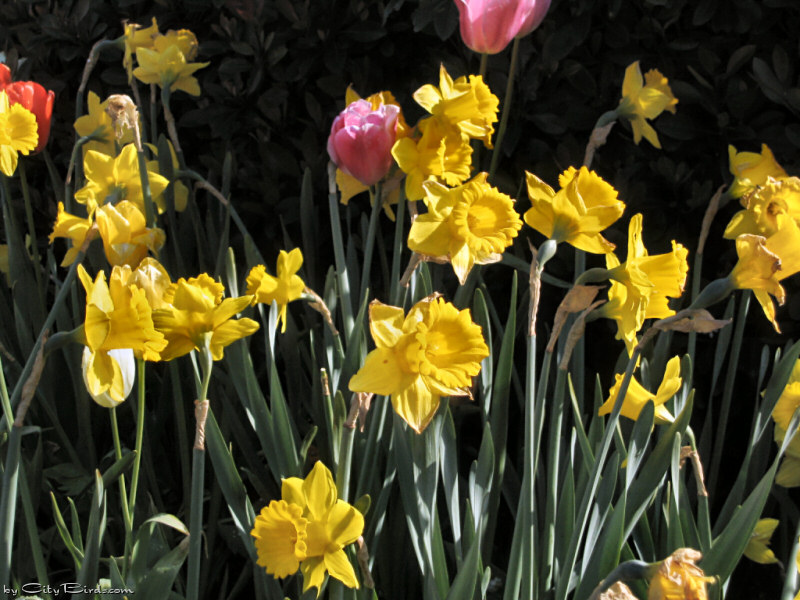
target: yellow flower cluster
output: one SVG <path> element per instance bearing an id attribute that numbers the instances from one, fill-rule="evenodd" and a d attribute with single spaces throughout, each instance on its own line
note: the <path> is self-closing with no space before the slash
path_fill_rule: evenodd
<path id="1" fill-rule="evenodd" d="M 761 153 L 737 152 L 733 146 L 729 147 L 730 171 L 735 176 L 728 195 L 740 199 L 743 209 L 736 213 L 726 227 L 724 238 L 736 240 L 736 248 L 739 260 L 727 278 L 733 288 L 752 289 L 765 315 L 769 319 L 776 331 L 781 332 L 776 317 L 776 310 L 771 295 L 782 305 L 785 301 L 785 291 L 780 282 L 800 270 L 800 178 L 788 176 L 775 159 L 770 149 L 764 144 Z"/>
<path id="2" fill-rule="evenodd" d="M 406 197 L 410 200 L 421 200 L 425 194 L 423 183 L 431 179 L 450 186 L 456 186 L 467 180 L 471 173 L 472 150 L 469 139 L 481 139 L 490 149 L 499 102 L 480 76 L 461 77 L 453 80 L 442 65 L 440 72 L 439 88 L 429 84 L 423 86 L 415 92 L 414 99 L 432 115 L 419 121 L 416 128 L 419 135 L 398 137 L 392 150 L 392 154 L 400 168 L 406 174 L 405 185 Z"/>
<path id="3" fill-rule="evenodd" d="M 370 330 L 377 348 L 368 354 L 361 369 L 350 379 L 349 386 L 350 391 L 372 393 L 390 396 L 394 409 L 416 432 L 421 433 L 428 425 L 437 411 L 442 396 L 470 396 L 471 378 L 480 372 L 482 360 L 489 355 L 480 326 L 473 323 L 468 309 L 458 310 L 454 305 L 435 295 L 421 300 L 405 316 L 403 309 L 373 301 L 370 307 Z"/>
<path id="4" fill-rule="evenodd" d="M 303 592 L 315 587 L 320 590 L 324 582 L 326 572 L 350 588 L 358 588 L 359 584 L 353 567 L 344 551 L 344 547 L 356 541 L 363 534 L 364 522 L 362 514 L 350 504 L 338 499 L 337 489 L 329 469 L 321 462 L 316 462 L 312 470 L 305 479 L 294 477 L 282 480 L 282 500 L 274 500 L 262 510 L 255 520 L 251 534 L 255 540 L 259 565 L 276 578 L 284 578 L 301 570 L 304 582 Z"/>

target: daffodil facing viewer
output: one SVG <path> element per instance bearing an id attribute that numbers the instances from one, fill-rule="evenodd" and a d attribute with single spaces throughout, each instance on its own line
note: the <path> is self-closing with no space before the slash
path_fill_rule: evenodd
<path id="1" fill-rule="evenodd" d="M 247 278 L 247 294 L 252 296 L 254 303 L 259 303 L 271 304 L 274 300 L 278 307 L 278 322 L 281 326 L 282 334 L 286 329 L 286 315 L 288 303 L 300 298 L 305 288 L 304 282 L 297 274 L 303 262 L 302 252 L 298 247 L 289 252 L 281 249 L 277 262 L 277 276 L 273 276 L 267 273 L 264 265 L 258 265 L 252 268 Z"/>
<path id="2" fill-rule="evenodd" d="M 644 136 L 653 146 L 660 149 L 661 147 L 656 131 L 648 122 L 656 117 L 665 110 L 674 114 L 678 101 L 674 96 L 669 85 L 667 78 L 655 69 L 651 69 L 643 77 L 638 60 L 627 67 L 622 86 L 622 98 L 616 112 L 618 116 L 626 118 L 630 121 L 633 131 L 634 141 L 637 145 Z"/>
<path id="3" fill-rule="evenodd" d="M 489 355 L 480 326 L 473 322 L 468 309 L 461 310 L 434 294 L 420 301 L 405 316 L 402 308 L 386 305 L 374 300 L 370 306 L 370 329 L 377 348 L 368 354 L 362 367 L 349 381 L 349 390 L 357 392 L 369 392 L 391 397 L 394 409 L 416 432 L 421 433 L 428 425 L 438 409 L 441 396 L 471 396 L 470 389 L 472 378 L 480 372 L 482 360 Z"/>
<path id="4" fill-rule="evenodd" d="M 409 249 L 435 260 L 450 262 L 461 284 L 465 283 L 468 274 L 475 264 L 485 264 L 499 261 L 504 250 L 511 245 L 522 225 L 522 221 L 514 208 L 514 200 L 487 183 L 488 173 L 481 173 L 467 183 L 451 189 L 433 181 L 424 182 L 426 195 L 424 199 L 428 212 L 417 217 L 411 226 L 408 239 Z"/>
<path id="5" fill-rule="evenodd" d="M 559 176 L 560 191 L 556 192 L 548 185 L 531 173 L 526 173 L 528 193 L 532 206 L 524 215 L 524 220 L 529 226 L 558 243 L 566 242 L 581 250 L 592 253 L 603 254 L 613 251 L 615 246 L 602 237 L 601 232 L 615 222 L 623 213 L 625 204 L 617 198 L 617 191 L 594 172 L 584 167 L 577 169 L 570 167 Z"/>
<path id="6" fill-rule="evenodd" d="M 258 556 L 258 565 L 277 578 L 287 577 L 300 569 L 304 579 L 303 592 L 315 586 L 319 592 L 324 582 L 326 573 L 351 588 L 358 588 L 359 584 L 353 567 L 344 551 L 346 546 L 356 541 L 363 534 L 364 520 L 360 512 L 351 505 L 339 499 L 337 489 L 330 471 L 323 463 L 318 461 L 304 480 L 293 476 L 282 481 L 282 500 L 273 501 L 256 517 L 252 532 Z"/>

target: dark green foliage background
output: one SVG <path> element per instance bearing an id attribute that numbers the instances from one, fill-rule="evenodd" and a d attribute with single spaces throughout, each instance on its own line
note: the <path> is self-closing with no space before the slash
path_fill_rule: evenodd
<path id="1" fill-rule="evenodd" d="M 61 172 L 65 171 L 74 139 L 75 96 L 86 59 L 95 40 L 120 36 L 123 18 L 146 24 L 155 15 L 162 29 L 191 28 L 201 42 L 199 59 L 212 63 L 197 74 L 203 91 L 199 99 L 176 93 L 172 106 L 189 164 L 218 183 L 226 151 L 233 152 L 234 168 L 231 198 L 269 261 L 282 248 L 300 244 L 299 182 L 308 167 L 315 192 L 318 249 L 306 248 L 309 285 L 320 290 L 330 250 L 327 201 L 326 140 L 332 119 L 343 106 L 348 83 L 363 96 L 387 88 L 397 96 L 411 124 L 423 113 L 410 96 L 422 83 L 437 83 L 440 62 L 455 76 L 477 72 L 479 59 L 461 43 L 453 0 L 336 1 L 332 0 L 165 0 L 146 2 L 123 0 L 7 1 L 0 3 L 0 46 L 17 79 L 33 79 L 56 91 L 56 106 L 49 150 Z M 643 72 L 654 67 L 666 75 L 679 102 L 676 115 L 663 114 L 654 122 L 664 149 L 633 145 L 629 126 L 617 124 L 592 166 L 618 189 L 628 208 L 626 214 L 645 213 L 644 238 L 650 253 L 665 252 L 676 238 L 693 253 L 707 201 L 719 186 L 729 182 L 727 145 L 756 152 L 766 142 L 790 174 L 800 174 L 800 85 L 799 58 L 800 5 L 794 0 L 555 0 L 542 26 L 522 42 L 511 119 L 495 184 L 517 199 L 520 213 L 527 209 L 523 170 L 530 170 L 555 186 L 559 171 L 581 163 L 586 142 L 597 116 L 617 105 L 625 66 L 640 59 Z M 745 562 L 733 580 L 730 597 L 769 598 L 778 596 L 778 566 L 761 567 Z M 735 206 L 723 207 L 711 231 L 703 278 L 726 274 L 736 259 L 733 244 L 720 236 Z M 34 203 L 42 248 L 56 213 L 56 200 L 41 159 L 34 159 L 29 170 L 35 178 Z M 105 52 L 88 85 L 102 98 L 127 89 L 120 53 Z M 759 314 L 748 326 L 743 362 L 755 365 L 762 343 L 779 341 Z M 788 336 L 797 338 L 800 298 L 796 284 L 788 282 L 789 301 L 777 314 Z M 504 100 L 509 50 L 488 59 L 487 83 Z M 351 224 L 369 212 L 365 199 L 355 199 L 346 210 Z M 627 217 L 607 233 L 624 254 Z M 792 524 L 782 522 L 774 546 L 785 555 Z M 572 260 L 552 260 L 547 269 L 568 279 Z M 513 252 L 528 260 L 527 244 L 520 238 Z M 541 237 L 529 229 L 523 234 L 538 245 Z M 743 409 L 743 428 L 749 423 L 750 405 Z M 590 346 L 590 364 L 608 367 L 602 359 L 593 359 Z M 732 472 L 738 456 L 734 446 L 730 459 Z M 605 386 L 612 376 L 607 368 L 602 375 Z M 487 169 L 487 151 L 480 156 Z"/>

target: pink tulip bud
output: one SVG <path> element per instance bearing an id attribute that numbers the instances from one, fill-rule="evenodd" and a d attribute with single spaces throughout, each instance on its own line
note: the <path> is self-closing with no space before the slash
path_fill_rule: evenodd
<path id="1" fill-rule="evenodd" d="M 376 110 L 372 110 L 371 102 L 361 99 L 350 104 L 334 119 L 327 145 L 327 149 L 331 159 L 343 172 L 354 177 L 366 186 L 374 185 L 388 173 L 392 163 L 391 149 L 396 140 L 396 129 L 399 112 L 399 107 L 392 105 L 382 105 Z"/>
<path id="2" fill-rule="evenodd" d="M 549 8 L 551 0 L 455 0 L 460 14 L 460 28 L 462 39 L 469 48 L 476 52 L 488 54 L 495 54 L 501 51 L 516 37 L 521 37 L 530 33 L 540 24 Z"/>

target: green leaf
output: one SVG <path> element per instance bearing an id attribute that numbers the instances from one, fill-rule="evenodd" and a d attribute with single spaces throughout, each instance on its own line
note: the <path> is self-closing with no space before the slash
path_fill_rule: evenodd
<path id="1" fill-rule="evenodd" d="M 136 593 L 149 600 L 168 600 L 176 577 L 188 554 L 189 550 L 188 538 L 184 538 L 179 544 L 168 553 L 159 559 L 148 571 L 144 578 L 137 584 Z"/>
<path id="2" fill-rule="evenodd" d="M 86 535 L 86 546 L 82 563 L 75 582 L 82 587 L 93 588 L 98 581 L 100 550 L 106 526 L 106 497 L 100 472 L 95 471 L 95 482 L 88 525 Z M 72 595 L 79 598 L 83 597 L 90 598 L 90 594 L 81 593 Z"/>

